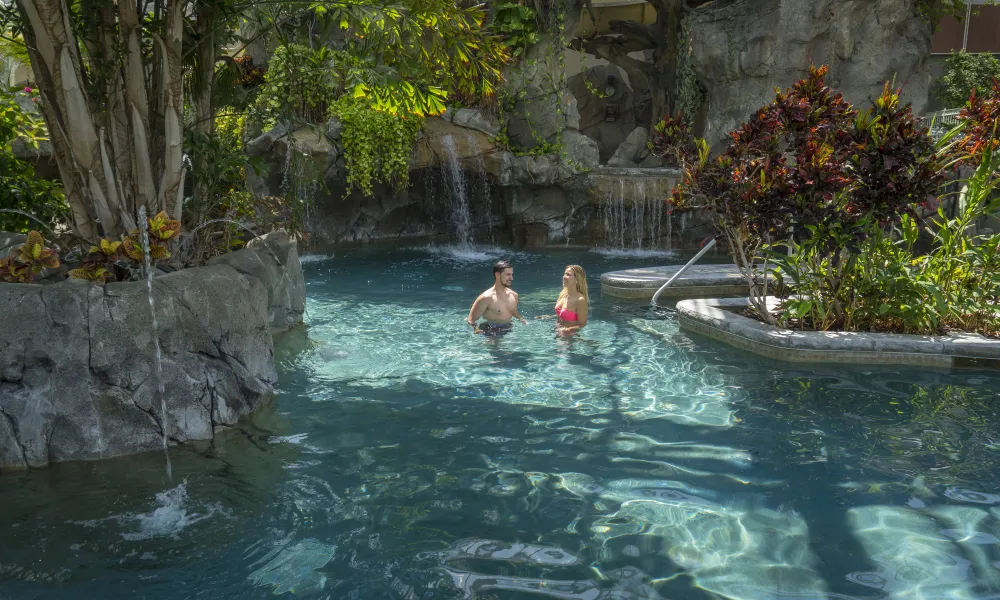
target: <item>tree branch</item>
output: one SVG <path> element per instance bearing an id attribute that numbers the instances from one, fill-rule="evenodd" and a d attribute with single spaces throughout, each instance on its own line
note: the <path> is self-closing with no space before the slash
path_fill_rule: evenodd
<path id="1" fill-rule="evenodd" d="M 600 37 L 588 40 L 575 40 L 571 47 L 579 51 L 587 52 L 605 60 L 623 69 L 629 77 L 629 83 L 633 89 L 649 87 L 649 78 L 653 65 L 649 63 L 627 56 L 631 52 L 646 50 L 648 47 L 633 40 L 628 40 L 620 36 L 600 36 Z"/>
<path id="2" fill-rule="evenodd" d="M 657 47 L 657 40 L 652 26 L 644 24 L 631 20 L 619 20 L 615 19 L 610 21 L 609 25 L 612 32 L 620 34 L 637 42 L 643 44 L 643 49 L 652 49 Z"/>

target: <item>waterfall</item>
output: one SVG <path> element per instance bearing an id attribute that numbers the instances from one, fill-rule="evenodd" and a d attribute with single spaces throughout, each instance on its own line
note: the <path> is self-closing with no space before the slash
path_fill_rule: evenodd
<path id="1" fill-rule="evenodd" d="M 600 209 L 605 235 L 605 247 L 610 250 L 625 251 L 671 251 L 672 223 L 663 206 L 665 194 L 660 181 L 639 175 L 628 176 L 621 175 L 615 177 L 601 203 Z"/>
<path id="2" fill-rule="evenodd" d="M 492 239 L 492 225 L 491 188 L 485 165 L 483 154 L 472 132 L 467 132 L 466 137 L 470 148 L 476 159 L 477 175 L 470 190 L 473 198 L 477 199 L 476 207 L 481 211 L 480 214 L 485 215 L 488 232 Z"/>
<path id="3" fill-rule="evenodd" d="M 452 211 L 452 222 L 455 226 L 456 240 L 460 247 L 471 247 L 471 217 L 466 184 L 456 144 L 452 135 L 445 135 L 442 141 L 446 154 L 446 162 L 444 166 L 445 182 L 448 189 Z"/>

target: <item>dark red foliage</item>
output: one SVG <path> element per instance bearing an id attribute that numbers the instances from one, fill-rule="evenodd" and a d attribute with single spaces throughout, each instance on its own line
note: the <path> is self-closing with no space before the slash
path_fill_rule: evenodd
<path id="1" fill-rule="evenodd" d="M 732 141 L 723 154 L 699 168 L 689 169 L 673 193 L 672 204 L 678 208 L 701 206 L 710 210 L 725 227 L 749 227 L 750 233 L 767 243 L 792 237 L 799 239 L 834 222 L 850 229 L 868 219 L 885 224 L 898 218 L 934 191 L 943 180 L 942 166 L 926 129 L 914 116 L 909 105 L 900 107 L 898 93 L 886 87 L 871 109 L 859 113 L 835 90 L 825 85 L 826 66 L 810 68 L 809 75 L 784 92 L 778 92 L 773 103 L 760 109 L 751 119 L 729 135 Z"/>
<path id="2" fill-rule="evenodd" d="M 998 125 L 1000 125 L 1000 82 L 994 78 L 991 93 L 987 95 L 977 94 L 977 90 L 973 90 L 968 102 L 960 113 L 959 118 L 966 125 L 961 142 L 962 150 L 975 157 L 980 156 L 987 148 L 995 150 L 1000 146 L 1000 137 L 998 137 Z"/>
<path id="3" fill-rule="evenodd" d="M 655 125 L 649 143 L 649 147 L 653 155 L 664 159 L 664 167 L 683 168 L 687 165 L 695 164 L 698 159 L 698 147 L 689 125 L 679 112 L 673 116 L 666 115 Z"/>
<path id="4" fill-rule="evenodd" d="M 946 179 L 944 158 L 936 152 L 927 127 L 914 115 L 909 104 L 900 106 L 899 91 L 891 91 L 887 82 L 881 96 L 874 101 L 872 107 L 858 115 L 852 133 L 853 152 L 848 161 L 848 168 L 854 181 L 849 199 L 843 208 L 851 218 L 858 219 L 868 215 L 878 223 L 885 226 L 903 214 L 913 214 L 915 206 L 927 201 Z"/>
<path id="5" fill-rule="evenodd" d="M 261 66 L 255 66 L 253 63 L 253 57 L 249 55 L 243 55 L 233 59 L 238 66 L 240 70 L 241 75 L 236 83 L 245 89 L 255 88 L 263 85 L 266 68 Z"/>

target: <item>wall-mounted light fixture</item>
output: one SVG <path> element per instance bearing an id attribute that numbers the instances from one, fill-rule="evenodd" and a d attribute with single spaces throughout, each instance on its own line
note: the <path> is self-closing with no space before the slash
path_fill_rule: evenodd
<path id="1" fill-rule="evenodd" d="M 606 97 L 610 97 L 615 95 L 616 91 L 615 80 L 614 76 L 609 74 L 607 77 L 607 82 L 604 91 Z"/>

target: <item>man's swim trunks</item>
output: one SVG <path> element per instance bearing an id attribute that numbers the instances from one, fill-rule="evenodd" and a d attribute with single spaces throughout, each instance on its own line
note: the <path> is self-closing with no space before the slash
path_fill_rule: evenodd
<path id="1" fill-rule="evenodd" d="M 499 324 L 487 322 L 484 322 L 479 325 L 479 329 L 486 335 L 492 337 L 498 337 L 510 332 L 513 328 L 512 323 Z"/>

